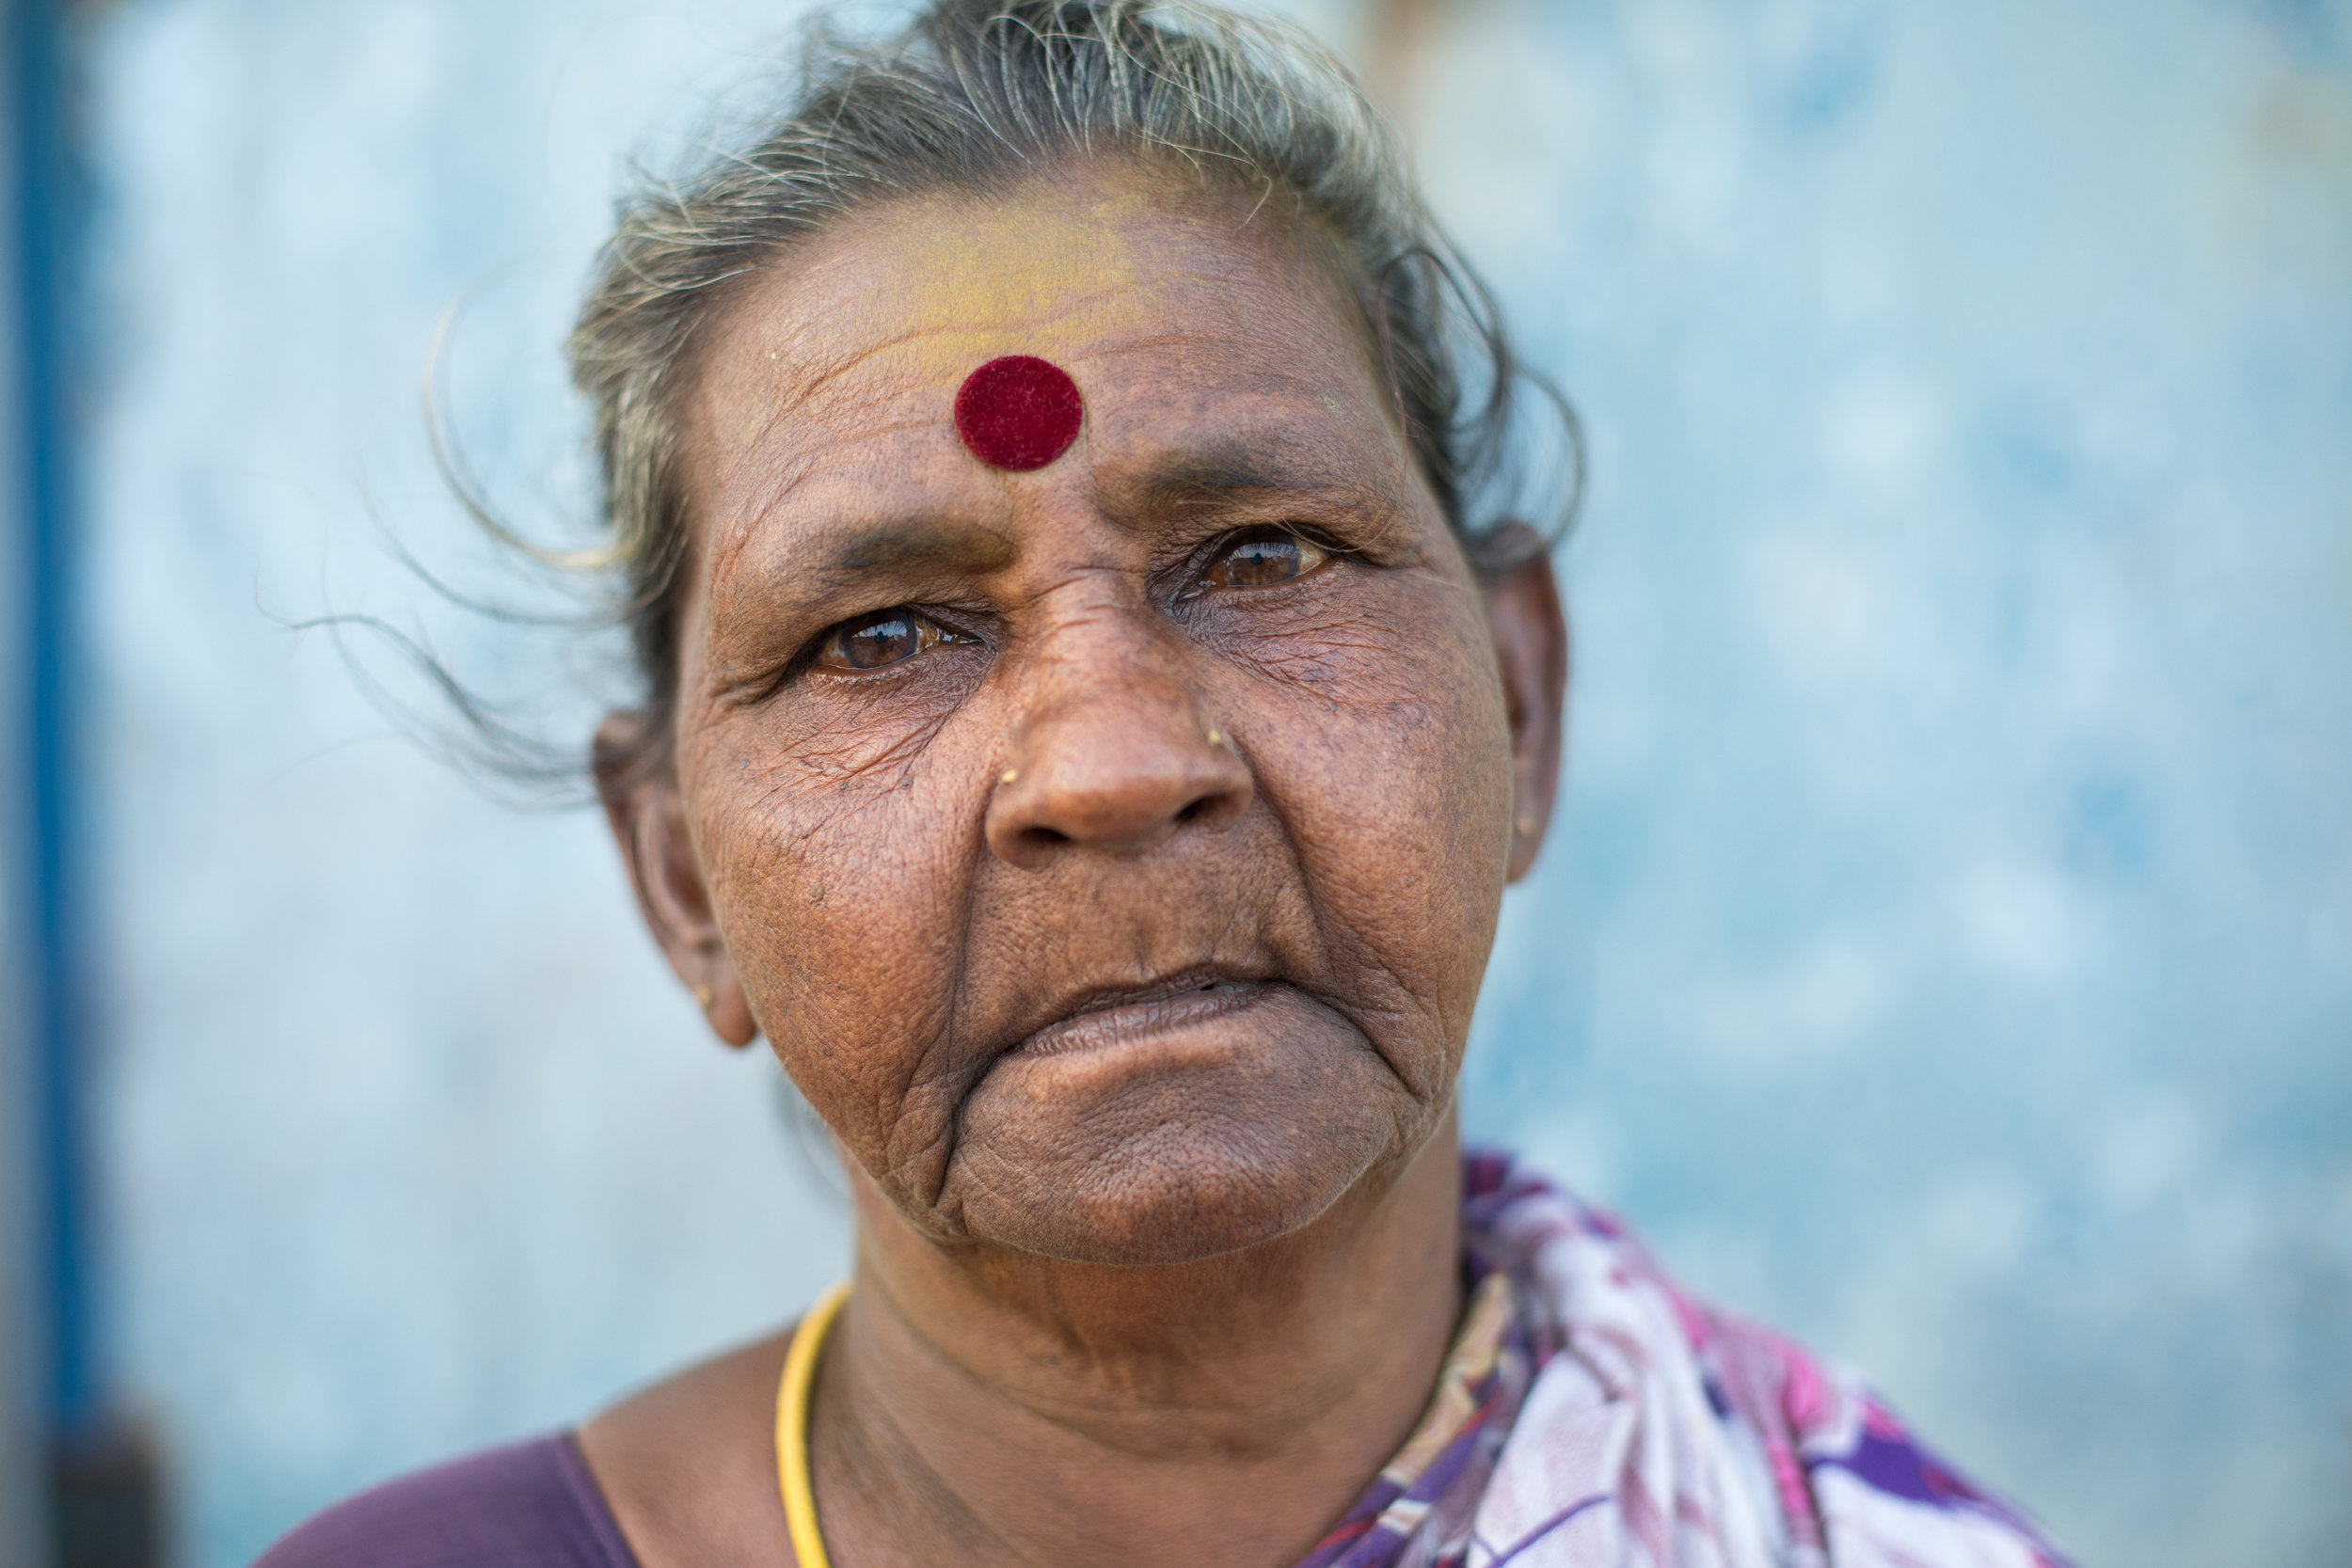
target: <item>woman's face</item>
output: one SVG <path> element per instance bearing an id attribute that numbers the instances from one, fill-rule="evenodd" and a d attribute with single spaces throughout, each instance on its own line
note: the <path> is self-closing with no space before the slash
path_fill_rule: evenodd
<path id="1" fill-rule="evenodd" d="M 1444 1120 L 1506 878 L 1524 865 L 1549 800 L 1564 651 L 1545 566 L 1482 589 L 1409 458 L 1358 315 L 1313 245 L 1264 209 L 1125 167 L 1073 171 L 1001 200 L 914 199 L 857 214 L 773 268 L 718 319 L 683 423 L 682 465 L 693 542 L 683 605 L 675 772 L 611 801 L 649 918 L 723 1034 L 763 1032 L 803 1093 L 898 1210 L 928 1234 L 1092 1262 L 1179 1263 L 1278 1237 L 1397 1169 Z M 1073 376 L 1086 404 L 1082 434 L 1057 461 L 1019 474 L 987 467 L 959 441 L 951 405 L 974 367 L 1008 354 L 1041 356 Z"/>

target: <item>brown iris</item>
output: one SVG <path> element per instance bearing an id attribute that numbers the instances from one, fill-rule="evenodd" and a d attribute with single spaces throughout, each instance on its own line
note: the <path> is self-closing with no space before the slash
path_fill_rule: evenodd
<path id="1" fill-rule="evenodd" d="M 821 668 L 848 672 L 870 671 L 899 663 L 942 642 L 954 640 L 954 634 L 920 613 L 902 607 L 841 624 L 826 634 L 815 661 Z"/>
<path id="2" fill-rule="evenodd" d="M 1263 588 L 1281 585 L 1311 573 L 1328 558 L 1328 552 L 1304 537 L 1282 528 L 1265 528 L 1249 531 L 1223 546 L 1210 563 L 1200 581 L 1202 588 Z"/>

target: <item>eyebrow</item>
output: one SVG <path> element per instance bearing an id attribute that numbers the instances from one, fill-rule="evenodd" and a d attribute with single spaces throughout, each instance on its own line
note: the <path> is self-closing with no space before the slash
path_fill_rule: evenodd
<path id="1" fill-rule="evenodd" d="M 1262 438 L 1231 440 L 1168 453 L 1133 478 L 1102 486 L 1097 495 L 1106 516 L 1130 529 L 1186 508 L 1211 506 L 1251 495 L 1327 495 L 1362 492 L 1361 480 L 1343 478 L 1317 462 L 1300 462 L 1300 444 Z M 1011 567 L 1020 553 L 1012 540 L 982 525 L 933 516 L 913 515 L 869 522 L 813 543 L 802 567 L 812 591 L 801 597 L 821 598 L 875 577 L 947 577 L 993 573 Z"/>
<path id="2" fill-rule="evenodd" d="M 1190 507 L 1210 506 L 1252 494 L 1327 495 L 1336 492 L 1362 492 L 1360 477 L 1343 478 L 1320 463 L 1302 461 L 1299 446 L 1261 440 L 1236 440 L 1168 454 L 1119 489 L 1125 491 L 1123 510 L 1152 517 Z"/>
<path id="3" fill-rule="evenodd" d="M 828 542 L 820 558 L 810 563 L 812 572 L 830 588 L 868 575 L 923 573 L 950 574 L 994 572 L 1010 565 L 1017 554 L 1013 544 L 993 531 L 975 525 L 922 516 L 872 524 Z"/>

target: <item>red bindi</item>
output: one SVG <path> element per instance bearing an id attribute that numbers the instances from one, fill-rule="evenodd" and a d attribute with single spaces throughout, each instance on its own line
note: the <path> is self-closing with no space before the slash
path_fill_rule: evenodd
<path id="1" fill-rule="evenodd" d="M 954 401 L 954 420 L 962 442 L 979 459 L 1000 468 L 1022 471 L 1041 467 L 1062 454 L 1076 436 L 1084 416 L 1080 391 L 1069 374 L 1045 359 L 1030 356 L 1008 356 L 987 361 L 966 377 Z"/>

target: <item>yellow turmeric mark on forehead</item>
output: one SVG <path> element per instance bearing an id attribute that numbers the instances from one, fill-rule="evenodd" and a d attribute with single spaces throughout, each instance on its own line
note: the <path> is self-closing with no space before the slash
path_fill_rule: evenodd
<path id="1" fill-rule="evenodd" d="M 1123 334 L 1150 322 L 1154 270 L 1143 253 L 1152 242 L 1136 230 L 1155 207 L 1140 191 L 1089 191 L 1080 202 L 1016 200 L 981 206 L 958 203 L 900 216 L 876 291 L 871 326 L 886 341 L 895 370 L 952 387 L 977 363 L 1000 354 L 1029 351 L 1050 358 L 1084 354 L 1105 334 Z"/>
<path id="2" fill-rule="evenodd" d="M 1034 355 L 1056 363 L 1088 387 L 1088 361 L 1232 315 L 1241 261 L 1229 208 L 1214 197 L 1195 202 L 1163 172 L 1111 167 L 1039 181 L 1004 198 L 936 196 L 892 202 L 853 214 L 782 263 L 725 332 L 701 401 L 702 432 L 720 452 L 771 451 L 786 431 L 802 431 L 837 465 L 856 442 L 949 420 L 955 390 L 977 366 L 1003 355 Z"/>

